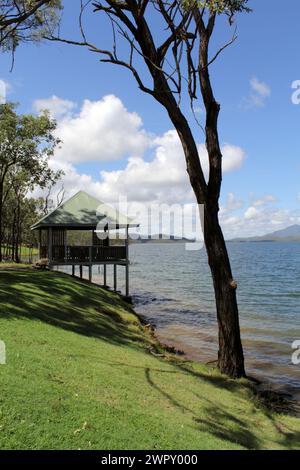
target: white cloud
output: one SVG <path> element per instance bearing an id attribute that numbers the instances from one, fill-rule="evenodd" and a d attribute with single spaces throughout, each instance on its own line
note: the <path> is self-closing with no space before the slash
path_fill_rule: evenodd
<path id="1" fill-rule="evenodd" d="M 240 147 L 228 144 L 224 144 L 221 149 L 223 157 L 222 162 L 223 173 L 234 171 L 239 169 L 242 165 L 246 157 L 245 151 Z M 209 171 L 209 167 L 208 156 L 205 144 L 200 144 L 198 147 L 201 162 L 206 178 L 208 178 Z"/>
<path id="2" fill-rule="evenodd" d="M 51 116 L 57 119 L 59 119 L 63 117 L 75 109 L 76 105 L 73 101 L 62 99 L 54 95 L 49 98 L 42 99 L 38 99 L 34 101 L 33 106 L 34 111 L 39 112 L 46 110 L 50 112 Z"/>
<path id="3" fill-rule="evenodd" d="M 220 206 L 220 214 L 222 215 L 231 214 L 231 213 L 239 210 L 243 207 L 244 203 L 241 199 L 236 198 L 235 194 L 231 192 L 227 195 L 226 205 Z"/>
<path id="4" fill-rule="evenodd" d="M 6 81 L 2 79 L 0 79 L 0 104 L 5 104 L 7 100 L 7 95 L 11 88 L 10 84 Z"/>
<path id="5" fill-rule="evenodd" d="M 186 170 L 186 166 L 178 136 L 175 131 L 168 131 L 161 137 L 155 138 L 153 142 L 155 149 L 152 160 L 147 161 L 141 157 L 130 157 L 126 166 L 123 170 L 107 171 L 101 172 L 101 191 L 104 196 L 112 200 L 116 200 L 119 194 L 126 195 L 129 200 L 144 201 L 181 201 L 190 196 L 191 191 Z"/>
<path id="6" fill-rule="evenodd" d="M 300 210 L 289 210 L 276 207 L 274 204 L 270 205 L 270 202 L 276 202 L 277 198 L 270 195 L 265 196 L 259 199 L 253 199 L 253 192 L 249 196 L 249 204 L 245 204 L 233 193 L 227 194 L 227 200 L 225 205 L 221 206 L 220 215 L 220 220 L 226 239 L 230 239 L 240 237 L 258 236 L 282 229 L 290 225 L 296 224 L 300 224 Z"/>
<path id="7" fill-rule="evenodd" d="M 237 199 L 235 195 L 233 193 L 229 193 L 227 196 L 227 207 L 229 211 L 234 211 L 238 210 L 242 208 L 244 203 L 241 199 Z"/>
<path id="8" fill-rule="evenodd" d="M 250 81 L 250 86 L 251 90 L 250 95 L 246 98 L 245 98 L 243 103 L 244 107 L 248 108 L 255 107 L 264 107 L 266 103 L 266 101 L 271 95 L 271 88 L 266 83 L 259 80 L 255 77 L 253 77 Z"/>
<path id="9" fill-rule="evenodd" d="M 257 207 L 264 206 L 268 204 L 276 201 L 276 199 L 273 195 L 269 194 L 262 197 L 263 198 L 256 199 L 253 203 L 254 206 Z"/>
<path id="10" fill-rule="evenodd" d="M 140 157 L 130 157 L 127 166 L 121 170 L 101 172 L 101 186 L 103 194 L 110 199 L 115 200 L 119 194 L 126 195 L 131 200 L 177 202 L 193 199 L 192 191 L 186 170 L 186 164 L 181 144 L 176 131 L 170 130 L 160 137 L 155 138 L 153 142 L 155 149 L 154 154 L 152 159 L 147 161 Z M 223 146 L 223 166 L 224 172 L 232 171 L 240 167 L 245 156 L 245 154 L 241 148 L 229 145 Z M 207 153 L 204 145 L 200 145 L 199 149 L 200 157 L 207 177 L 208 172 Z"/>
<path id="11" fill-rule="evenodd" d="M 0 80 L 0 104 L 5 104 L 6 100 L 6 85 L 4 81 L 2 80 Z"/>
<path id="12" fill-rule="evenodd" d="M 65 174 L 63 181 L 57 185 L 57 192 L 63 183 L 67 198 L 82 188 L 106 203 L 116 203 L 120 196 L 126 196 L 129 202 L 164 203 L 168 204 L 181 203 L 190 203 L 195 200 L 186 169 L 186 164 L 181 143 L 176 131 L 170 130 L 159 137 L 148 134 L 143 128 L 141 119 L 136 113 L 132 113 L 127 110 L 119 99 L 112 95 L 105 97 L 99 101 L 93 102 L 86 100 L 77 115 L 72 115 L 67 108 L 60 107 L 60 111 L 66 110 L 66 115 L 59 121 L 57 134 L 64 141 L 62 146 L 50 160 L 52 169 L 62 169 Z M 223 169 L 225 173 L 239 169 L 245 158 L 245 153 L 242 148 L 226 143 L 222 148 L 223 158 Z M 86 173 L 79 172 L 75 163 L 95 161 L 99 161 L 99 178 L 93 177 Z M 101 170 L 101 161 L 117 159 L 126 156 L 126 163 L 122 163 L 123 167 L 115 170 Z M 207 178 L 209 168 L 206 148 L 204 144 L 198 144 L 198 150 L 205 174 Z M 243 202 L 234 199 L 234 195 L 228 195 L 226 211 L 238 210 Z"/>
<path id="13" fill-rule="evenodd" d="M 80 190 L 85 190 L 104 202 L 111 203 L 117 202 L 119 196 L 127 196 L 128 201 L 154 203 L 186 203 L 191 205 L 194 198 L 186 170 L 186 164 L 181 144 L 175 130 L 171 130 L 160 136 L 152 136 L 143 129 L 141 118 L 135 113 L 129 112 L 117 97 L 109 95 L 98 101 L 85 100 L 79 113 L 74 114 L 75 104 L 67 100 L 63 100 L 54 96 L 45 100 L 37 100 L 34 104 L 36 111 L 45 106 L 51 108 L 53 113 L 59 116 L 58 133 L 64 144 L 50 161 L 51 168 L 64 170 L 63 184 L 68 197 Z M 276 201 L 275 196 L 268 194 L 257 199 L 251 194 L 248 208 L 234 193 L 229 193 L 225 205 L 221 206 L 220 215 L 221 223 L 227 239 L 242 236 L 260 235 L 300 222 L 300 214 L 277 208 L 269 204 Z M 119 170 L 100 171 L 98 179 L 86 173 L 80 173 L 75 165 L 80 162 L 99 161 L 99 171 L 101 167 L 101 161 L 119 159 L 123 157 L 128 159 Z M 242 148 L 226 143 L 222 148 L 224 173 L 238 170 L 247 156 Z M 204 144 L 199 144 L 198 148 L 206 179 L 209 168 L 206 148 Z M 252 85 L 257 94 L 264 98 L 270 95 L 267 89 L 262 86 L 261 82 L 255 81 Z M 55 191 L 61 188 L 60 182 Z M 300 202 L 300 192 L 298 198 Z"/>
<path id="14" fill-rule="evenodd" d="M 260 81 L 255 77 L 250 80 L 250 84 L 252 89 L 255 93 L 263 98 L 266 98 L 270 96 L 271 94 L 271 88 L 265 83 Z"/>
<path id="15" fill-rule="evenodd" d="M 223 228 L 225 237 L 229 239 L 240 237 L 259 236 L 279 230 L 291 225 L 300 223 L 300 211 L 291 211 L 275 207 L 263 207 L 257 208 L 253 206 L 249 206 L 241 216 L 234 216 L 230 213 L 220 214 L 221 224 Z"/>
<path id="16" fill-rule="evenodd" d="M 222 147 L 223 161 L 223 170 L 225 173 L 228 172 L 235 171 L 241 168 L 242 165 L 246 157 L 245 151 L 240 147 L 228 144 L 226 144 Z"/>
<path id="17" fill-rule="evenodd" d="M 78 163 L 96 161 L 103 161 L 116 160 L 125 157 L 129 157 L 128 164 L 128 171 L 138 167 L 140 172 L 147 169 L 151 170 L 152 176 L 147 175 L 147 181 L 155 184 L 163 178 L 161 171 L 163 167 L 170 163 L 168 170 L 168 180 L 174 181 L 174 178 L 182 177 L 186 166 L 180 141 L 175 130 L 168 131 L 162 136 L 154 136 L 144 130 L 142 126 L 142 121 L 139 115 L 126 109 L 121 100 L 113 95 L 109 95 L 96 102 L 85 100 L 78 115 L 70 112 L 75 108 L 75 103 L 54 96 L 48 99 L 34 101 L 34 107 L 36 111 L 47 108 L 58 118 L 58 126 L 56 134 L 62 141 L 60 148 L 55 151 L 55 158 L 63 162 Z M 222 148 L 223 158 L 223 171 L 227 172 L 239 169 L 245 158 L 244 149 L 226 143 Z M 204 172 L 207 177 L 209 168 L 206 148 L 204 144 L 199 144 L 198 149 Z M 150 165 L 143 159 L 146 148 L 155 148 L 155 161 Z"/>
<path id="18" fill-rule="evenodd" d="M 259 212 L 254 206 L 250 206 L 246 211 L 244 215 L 245 219 L 247 220 L 251 220 L 255 218 Z"/>
<path id="19" fill-rule="evenodd" d="M 122 169 L 99 172 L 99 180 L 95 181 L 87 175 L 78 174 L 72 163 L 78 161 L 75 157 L 79 152 L 78 148 L 72 154 L 73 158 L 67 158 L 67 153 L 65 145 L 55 155 L 52 160 L 52 165 L 65 171 L 64 183 L 66 190 L 81 189 L 87 189 L 106 202 L 116 202 L 120 195 L 125 196 L 131 201 L 139 201 L 152 202 L 156 201 L 170 203 L 195 200 L 191 187 L 186 169 L 186 164 L 181 143 L 175 130 L 171 130 L 158 137 L 146 135 L 145 130 L 136 127 L 130 130 L 141 138 L 135 144 L 137 154 L 139 145 L 141 148 L 139 154 L 129 156 L 127 163 Z M 239 169 L 245 157 L 245 152 L 239 147 L 227 144 L 222 147 L 223 155 L 223 171 L 227 172 Z M 129 150 L 131 140 L 125 144 L 124 128 L 116 126 L 110 136 L 106 136 L 105 146 L 109 147 L 110 143 L 115 150 L 111 157 L 115 158 L 118 151 L 115 146 L 119 146 L 125 152 L 126 146 Z M 97 147 L 97 155 L 101 154 L 101 148 L 104 144 L 102 140 L 98 141 L 98 134 L 93 137 L 94 131 L 90 131 L 90 149 L 85 149 L 85 157 L 90 159 L 94 152 L 93 145 Z M 205 145 L 198 145 L 199 152 L 206 178 L 208 174 L 208 160 Z M 124 116 L 123 122 L 132 118 L 117 98 L 113 97 L 112 103 Z M 70 143 L 67 148 L 83 145 L 76 138 L 75 130 L 67 138 L 68 143 L 70 138 Z M 152 156 L 147 158 L 143 157 L 146 143 L 152 150 Z M 142 122 L 134 114 L 134 122 L 138 124 Z M 102 107 L 102 101 L 96 103 L 96 108 Z M 65 120 L 59 126 L 60 130 L 64 125 Z M 116 116 L 116 111 L 112 109 L 112 115 Z M 67 118 L 67 126 L 70 131 L 69 120 Z M 102 150 L 112 152 L 111 148 Z M 88 110 L 88 121 L 91 117 Z M 130 131 L 128 131 L 126 136 L 128 139 Z M 89 102 L 89 106 L 93 104 Z"/>
<path id="20" fill-rule="evenodd" d="M 123 104 L 120 99 L 112 95 L 108 95 L 97 101 L 85 100 L 78 115 L 67 116 L 59 122 L 57 130 L 57 136 L 64 142 L 56 153 L 55 157 L 62 161 L 66 161 L 76 163 L 91 161 L 103 161 L 116 160 L 129 155 L 141 155 L 149 144 L 149 136 L 142 128 L 142 120 L 136 113 L 128 111 Z"/>

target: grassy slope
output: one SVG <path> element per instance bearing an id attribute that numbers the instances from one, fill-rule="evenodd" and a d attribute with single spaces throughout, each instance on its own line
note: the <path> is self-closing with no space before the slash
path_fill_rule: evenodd
<path id="1" fill-rule="evenodd" d="M 7 343 L 7 365 L 0 365 L 0 448 L 63 449 L 178 449 L 300 448 L 300 420 L 272 414 L 259 407 L 246 383 L 230 381 L 204 366 L 154 356 L 148 352 L 156 348 L 151 337 L 141 325 L 129 307 L 116 296 L 97 287 L 53 272 L 9 271 L 0 273 L 0 338 Z"/>

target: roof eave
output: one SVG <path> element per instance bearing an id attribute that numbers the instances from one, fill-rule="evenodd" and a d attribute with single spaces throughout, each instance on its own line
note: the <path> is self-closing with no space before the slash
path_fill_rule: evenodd
<path id="1" fill-rule="evenodd" d="M 32 231 L 39 229 L 58 228 L 75 229 L 82 230 L 86 229 L 87 230 L 95 229 L 101 225 L 98 223 L 96 224 L 36 224 L 31 226 L 30 229 Z M 120 229 L 128 227 L 129 228 L 137 228 L 141 225 L 139 224 L 135 224 L 130 223 L 126 224 L 108 224 L 109 229 L 110 228 Z M 103 227 L 107 226 L 107 223 L 102 225 L 102 227 Z"/>

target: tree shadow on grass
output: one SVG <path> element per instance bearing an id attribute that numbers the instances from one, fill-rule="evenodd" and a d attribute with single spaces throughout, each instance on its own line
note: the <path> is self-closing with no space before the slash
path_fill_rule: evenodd
<path id="1" fill-rule="evenodd" d="M 122 310 L 132 314 L 131 307 L 111 293 L 85 282 L 74 279 L 65 274 L 34 271 L 8 271 L 0 273 L 0 302 L 2 306 L 0 316 L 8 319 L 21 318 L 33 320 L 39 320 L 65 330 L 72 331 L 90 337 L 95 337 L 116 345 L 126 344 L 134 348 L 145 346 L 146 337 L 140 333 L 137 327 L 134 331 L 129 329 L 128 322 L 117 313 L 121 301 Z M 206 399 L 207 403 L 204 409 L 204 416 L 198 414 L 156 383 L 151 373 L 156 370 L 133 364 L 132 367 L 140 367 L 145 371 L 145 379 L 150 386 L 158 392 L 171 404 L 182 412 L 190 414 L 197 429 L 234 444 L 238 443 L 248 449 L 260 449 L 262 444 L 254 433 L 250 430 L 249 426 L 227 410 L 220 407 L 201 396 L 195 397 L 198 401 Z M 160 372 L 184 373 L 198 379 L 200 387 L 202 380 L 224 390 L 234 392 L 246 385 L 219 375 L 195 370 L 187 364 L 172 359 L 173 371 L 161 370 Z M 265 408 L 264 413 L 276 430 L 280 438 L 280 443 L 287 448 L 294 448 L 299 447 L 300 433 L 278 422 L 275 415 Z M 131 367 L 120 362 L 111 365 Z M 252 387 L 249 383 L 249 392 Z"/>
<path id="2" fill-rule="evenodd" d="M 250 427 L 246 422 L 224 408 L 219 406 L 207 398 L 194 393 L 197 399 L 200 400 L 205 401 L 206 404 L 203 409 L 205 417 L 201 416 L 194 416 L 193 418 L 199 430 L 206 431 L 218 438 L 234 444 L 238 444 L 248 450 L 261 450 L 262 445 L 258 437 L 253 432 Z"/>
<path id="3" fill-rule="evenodd" d="M 191 404 L 187 406 L 186 402 L 182 400 L 170 392 L 170 380 L 175 383 L 177 379 L 174 375 L 189 375 L 191 370 L 179 365 L 171 369 L 163 369 L 164 361 L 160 359 L 162 368 L 150 367 L 146 367 L 142 365 L 119 362 L 110 362 L 111 366 L 115 367 L 139 369 L 144 371 L 145 379 L 150 387 L 157 392 L 174 408 L 180 411 L 182 414 L 189 415 L 193 423 L 192 427 L 202 433 L 209 433 L 210 435 L 234 446 L 238 445 L 249 450 L 255 449 L 259 450 L 266 447 L 264 440 L 254 432 L 255 428 L 255 423 L 253 419 L 251 423 L 239 416 L 238 407 L 235 413 L 231 411 L 205 396 L 192 391 L 195 399 Z M 299 448 L 300 442 L 300 432 L 285 425 L 278 419 L 278 415 L 265 408 L 258 402 L 254 402 L 254 395 L 251 395 L 249 390 L 249 400 L 253 399 L 253 405 L 263 413 L 270 426 L 276 432 L 278 437 L 273 439 L 274 445 L 280 445 L 287 449 L 294 449 Z M 197 373 L 192 375 L 199 380 L 199 390 L 201 390 L 201 382 L 210 382 L 214 387 L 217 383 L 220 389 L 230 388 L 223 386 L 227 380 L 234 385 L 234 381 L 220 377 L 218 382 L 215 381 L 216 377 L 207 376 L 206 374 Z M 154 374 L 166 374 L 166 379 L 163 386 L 155 379 Z M 237 392 L 236 387 L 241 388 L 245 386 L 237 383 L 235 387 L 231 387 L 233 392 Z M 245 396 L 241 398 L 247 402 L 248 398 Z M 198 411 L 200 403 L 201 412 Z M 233 401 L 238 399 L 237 395 Z"/>
<path id="4" fill-rule="evenodd" d="M 33 271 L 8 271 L 0 273 L 0 302 L 2 306 L 0 316 L 8 319 L 21 318 L 41 321 L 54 326 L 90 337 L 98 338 L 114 344 L 129 344 L 136 347 L 143 340 L 137 328 L 129 330 L 129 322 L 117 313 L 121 306 L 122 312 L 134 313 L 129 305 L 113 294 L 89 283 L 75 279 L 71 279 L 69 275 L 60 273 Z"/>
<path id="5" fill-rule="evenodd" d="M 16 317 L 42 321 L 60 328 L 71 331 L 90 337 L 99 338 L 107 342 L 117 345 L 125 344 L 134 347 L 142 346 L 152 352 L 154 347 L 153 343 L 147 345 L 147 336 L 142 334 L 138 327 L 129 329 L 130 326 L 118 312 L 121 305 L 123 311 L 134 314 L 131 307 L 117 296 L 85 281 L 73 278 L 66 274 L 56 272 L 27 270 L 28 271 L 12 271 L 0 272 L 0 303 L 2 307 L 0 316 L 12 319 Z M 223 376 L 195 370 L 188 365 L 176 360 L 172 360 L 170 355 L 169 361 L 182 372 L 208 382 L 221 389 L 226 389 L 233 392 L 241 386 L 238 382 Z"/>
<path id="6" fill-rule="evenodd" d="M 172 406 L 177 408 L 183 413 L 188 413 L 191 417 L 196 427 L 199 431 L 209 433 L 215 437 L 235 445 L 237 444 L 247 449 L 259 449 L 260 445 L 259 441 L 246 424 L 235 416 L 204 397 L 196 397 L 195 403 L 204 401 L 209 404 L 205 406 L 201 406 L 201 415 L 199 415 L 193 410 L 182 403 L 181 403 L 168 392 L 164 390 L 156 383 L 151 375 L 151 370 L 148 368 L 145 369 L 145 376 L 149 385 L 161 394 L 164 398 L 168 400 Z"/>
<path id="7" fill-rule="evenodd" d="M 250 429 L 246 422 L 239 422 L 233 414 L 214 405 L 205 407 L 205 413 L 208 418 L 198 417 L 193 417 L 193 419 L 197 425 L 197 429 L 204 432 L 208 432 L 215 437 L 231 443 L 234 445 L 239 445 L 248 450 L 260 450 L 262 446 L 261 442 Z"/>
<path id="8" fill-rule="evenodd" d="M 276 419 L 276 413 L 272 413 L 272 411 L 266 406 L 262 405 L 265 415 L 269 420 L 272 424 L 280 436 L 281 444 L 287 449 L 291 450 L 300 449 L 300 430 L 296 431 L 286 424 L 277 420 Z M 297 413 L 299 412 L 298 408 L 298 404 L 296 405 Z M 299 427 L 300 429 L 300 424 Z"/>
<path id="9" fill-rule="evenodd" d="M 265 443 L 252 431 L 255 425 L 237 417 L 238 413 L 234 414 L 224 407 L 222 407 L 208 398 L 193 392 L 195 398 L 195 404 L 202 402 L 201 407 L 201 413 L 197 413 L 197 411 L 187 406 L 157 384 L 152 376 L 153 369 L 145 368 L 145 377 L 149 385 L 163 396 L 172 406 L 177 408 L 180 412 L 189 414 L 199 431 L 208 433 L 213 436 L 234 445 L 238 445 L 248 450 L 259 450 L 265 448 Z M 299 449 L 300 445 L 300 431 L 296 431 L 292 429 L 278 420 L 278 415 L 266 409 L 259 406 L 269 423 L 277 433 L 278 437 L 274 442 L 274 444 L 280 445 L 287 449 Z M 199 373 L 198 378 L 203 378 Z"/>
<path id="10" fill-rule="evenodd" d="M 217 436 L 234 443 L 237 442 L 247 449 L 252 450 L 256 449 L 259 450 L 264 448 L 263 444 L 249 429 L 246 422 L 241 422 L 235 430 L 227 429 L 222 423 L 225 421 L 236 423 L 236 418 L 225 410 L 215 406 L 215 404 L 211 404 L 211 406 L 207 407 L 207 411 L 210 415 L 210 418 L 206 420 L 200 419 L 194 420 L 201 426 L 209 427 L 211 433 Z M 293 450 L 300 448 L 300 432 L 281 423 L 275 413 L 271 413 L 264 409 L 263 412 L 265 416 L 270 422 L 270 424 L 277 433 L 278 437 L 276 440 L 279 445 L 286 449 Z"/>
<path id="11" fill-rule="evenodd" d="M 165 391 L 155 383 L 151 376 L 151 369 L 149 368 L 145 368 L 145 376 L 147 381 L 150 386 L 156 390 L 166 398 L 174 407 L 178 408 L 183 412 L 187 412 L 192 413 L 192 410 L 181 403 L 176 399 L 169 393 Z"/>

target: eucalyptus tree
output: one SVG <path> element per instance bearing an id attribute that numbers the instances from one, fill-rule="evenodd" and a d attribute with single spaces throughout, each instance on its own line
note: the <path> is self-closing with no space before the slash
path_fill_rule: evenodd
<path id="1" fill-rule="evenodd" d="M 29 229 L 33 223 L 40 218 L 42 214 L 40 208 L 41 202 L 37 199 L 29 196 L 25 191 L 23 179 L 20 174 L 20 178 L 16 179 L 12 188 L 8 193 L 3 206 L 2 220 L 3 224 L 2 249 L 2 258 L 18 262 L 26 255 L 27 260 L 29 259 L 30 249 L 38 244 L 38 240 L 36 234 Z M 25 251 L 19 249 L 24 246 L 28 248 Z"/>
<path id="2" fill-rule="evenodd" d="M 247 0 L 104 0 L 82 2 L 79 16 L 80 38 L 65 38 L 59 34 L 48 36 L 49 40 L 63 42 L 88 48 L 92 52 L 100 57 L 100 61 L 126 68 L 130 72 L 141 90 L 155 99 L 167 112 L 179 136 L 185 156 L 187 171 L 197 202 L 204 206 L 204 238 L 214 285 L 219 334 L 218 368 L 231 377 L 240 377 L 245 375 L 243 350 L 240 336 L 239 315 L 236 294 L 237 284 L 233 278 L 229 257 L 219 221 L 219 201 L 222 179 L 222 155 L 219 141 L 218 124 L 220 105 L 216 100 L 210 76 L 210 66 L 228 46 L 236 40 L 235 14 L 250 11 L 247 5 Z M 205 108 L 205 122 L 203 128 L 209 161 L 209 175 L 206 179 L 199 155 L 196 134 L 185 105 L 187 98 L 193 110 L 195 101 L 201 97 Z M 90 37 L 101 37 L 101 27 L 100 23 L 97 31 L 88 30 L 84 27 L 86 14 L 93 13 L 101 18 L 107 18 L 112 28 L 111 48 L 107 49 L 108 40 L 102 36 L 103 44 L 94 42 Z M 211 53 L 211 44 L 216 32 L 216 24 L 221 16 L 228 19 L 229 28 L 234 26 L 234 30 L 226 44 Z M 119 47 L 120 40 L 127 42 L 127 47 Z"/>
<path id="3" fill-rule="evenodd" d="M 60 140 L 55 136 L 56 122 L 50 118 L 48 114 L 44 113 L 39 116 L 27 115 L 18 115 L 13 103 L 0 105 L 0 261 L 2 261 L 3 221 L 3 209 L 6 201 L 14 190 L 16 205 L 12 210 L 12 217 L 21 200 L 25 198 L 27 194 L 37 186 L 45 189 L 49 184 L 54 183 L 61 177 L 61 172 L 53 171 L 49 166 L 49 160 Z"/>
<path id="4" fill-rule="evenodd" d="M 51 31 L 58 23 L 61 6 L 60 0 L 0 0 L 0 49 L 4 50 L 14 51 L 20 42 L 35 40 L 39 40 L 47 32 Z"/>

